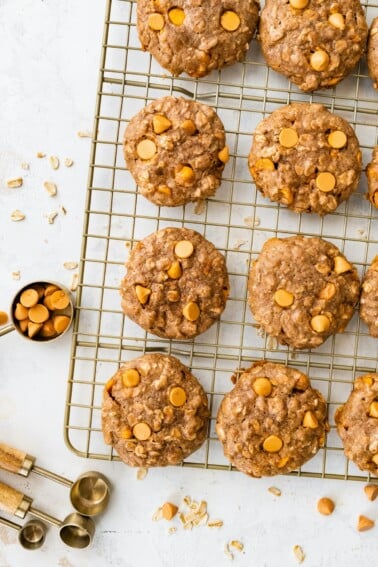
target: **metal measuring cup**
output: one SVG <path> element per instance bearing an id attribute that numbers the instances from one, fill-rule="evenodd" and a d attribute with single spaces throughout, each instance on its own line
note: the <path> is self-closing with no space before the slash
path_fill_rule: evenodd
<path id="1" fill-rule="evenodd" d="M 0 337 L 9 333 L 15 330 L 20 336 L 29 341 L 36 342 L 52 342 L 60 338 L 66 334 L 71 326 L 73 321 L 74 309 L 74 304 L 71 292 L 63 285 L 55 281 L 43 280 L 38 280 L 27 284 L 17 291 L 12 300 L 10 314 L 11 323 L 0 328 Z M 55 286 L 64 292 L 69 299 L 69 303 L 67 307 L 61 310 L 57 310 L 56 313 L 60 315 L 65 315 L 70 318 L 70 322 L 63 332 L 50 337 L 42 337 L 38 334 L 34 336 L 30 337 L 21 330 L 20 322 L 15 315 L 16 308 L 20 301 L 21 294 L 28 289 L 38 289 L 47 288 L 47 286 Z"/>
<path id="2" fill-rule="evenodd" d="M 70 496 L 71 502 L 75 509 L 82 514 L 88 516 L 94 516 L 100 514 L 106 507 L 108 503 L 110 494 L 110 482 L 105 476 L 98 472 L 94 471 L 90 471 L 83 474 L 74 482 L 35 465 L 35 457 L 29 455 L 19 450 L 0 443 L 0 468 L 7 471 L 26 477 L 32 472 L 64 485 L 70 487 Z"/>
<path id="3" fill-rule="evenodd" d="M 29 513 L 59 528 L 60 537 L 65 544 L 71 547 L 80 549 L 85 548 L 91 543 L 95 530 L 95 525 L 92 519 L 81 515 L 75 512 L 70 514 L 62 521 L 38 509 L 32 507 L 32 499 L 13 488 L 5 484 L 0 482 L 0 510 L 14 515 L 22 519 Z"/>
<path id="4" fill-rule="evenodd" d="M 15 530 L 18 531 L 18 540 L 20 544 L 24 549 L 31 550 L 39 549 L 43 544 L 45 540 L 45 536 L 47 528 L 44 523 L 39 520 L 31 520 L 26 523 L 22 526 L 4 518 L 0 516 L 0 524 Z"/>

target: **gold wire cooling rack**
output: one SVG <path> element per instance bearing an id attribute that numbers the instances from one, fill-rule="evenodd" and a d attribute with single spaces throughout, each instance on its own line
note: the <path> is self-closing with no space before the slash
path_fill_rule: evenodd
<path id="1" fill-rule="evenodd" d="M 344 334 L 329 339 L 315 351 L 294 352 L 261 335 L 247 307 L 247 279 L 250 260 L 257 256 L 265 239 L 296 234 L 321 236 L 337 245 L 358 268 L 361 276 L 370 260 L 378 253 L 378 216 L 364 197 L 366 182 L 364 175 L 358 191 L 334 213 L 321 218 L 316 215 L 298 215 L 265 199 L 257 192 L 248 172 L 247 158 L 256 125 L 276 108 L 293 101 L 320 102 L 345 118 L 353 125 L 360 141 L 365 166 L 370 159 L 372 146 L 378 141 L 378 98 L 367 75 L 366 60 L 362 60 L 359 69 L 333 90 L 304 94 L 282 77 L 267 68 L 256 41 L 252 42 L 246 61 L 200 79 L 169 76 L 148 54 L 141 51 L 136 29 L 136 0 L 108 0 L 107 5 L 85 214 L 76 315 L 74 325 L 65 417 L 65 441 L 78 456 L 110 460 L 118 458 L 103 441 L 101 429 L 101 405 L 103 386 L 123 361 L 154 350 L 174 354 L 192 369 L 208 393 L 212 414 L 208 438 L 202 448 L 184 462 L 183 466 L 217 469 L 230 469 L 214 431 L 216 414 L 222 397 L 232 386 L 230 378 L 235 370 L 263 358 L 297 367 L 309 375 L 313 384 L 328 399 L 331 428 L 324 448 L 295 474 L 302 476 L 367 480 L 356 467 L 345 459 L 334 425 L 334 411 L 347 397 L 356 374 L 377 371 L 377 340 L 370 337 L 356 313 Z M 165 341 L 146 333 L 122 314 L 120 307 L 119 286 L 129 249 L 134 243 L 155 231 L 166 226 L 185 226 L 197 230 L 216 245 L 225 255 L 230 276 L 231 294 L 221 320 L 205 333 L 191 341 Z M 134 114 L 150 101 L 169 94 L 197 99 L 215 107 L 225 125 L 231 158 L 225 169 L 221 188 L 201 209 L 191 204 L 184 207 L 158 208 L 137 193 L 134 181 L 125 167 L 122 149 L 122 138 L 127 123 Z M 378 4 L 372 0 L 364 4 L 369 24 L 378 13 Z"/>

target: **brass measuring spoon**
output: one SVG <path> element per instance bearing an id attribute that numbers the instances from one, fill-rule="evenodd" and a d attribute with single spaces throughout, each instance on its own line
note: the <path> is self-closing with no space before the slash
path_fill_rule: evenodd
<path id="1" fill-rule="evenodd" d="M 25 549 L 32 550 L 39 549 L 43 544 L 45 539 L 46 529 L 47 529 L 44 523 L 39 520 L 31 520 L 26 523 L 22 526 L 4 518 L 0 516 L 0 524 L 18 531 L 18 540 L 21 546 Z"/>
<path id="2" fill-rule="evenodd" d="M 74 482 L 45 469 L 35 465 L 35 457 L 29 455 L 19 450 L 0 443 L 0 468 L 7 471 L 26 477 L 32 472 L 64 485 L 70 487 L 70 497 L 73 507 L 80 513 L 87 516 L 94 516 L 100 514 L 106 507 L 108 503 L 110 494 L 110 482 L 105 476 L 98 472 L 94 471 L 90 471 L 83 474 Z"/>
<path id="3" fill-rule="evenodd" d="M 90 544 L 95 532 L 95 526 L 92 519 L 81 515 L 77 513 L 71 513 L 62 521 L 38 509 L 32 507 L 32 499 L 13 488 L 5 484 L 0 482 L 0 510 L 14 515 L 22 519 L 29 513 L 59 528 L 60 537 L 65 544 L 71 547 L 80 549 L 85 548 Z"/>

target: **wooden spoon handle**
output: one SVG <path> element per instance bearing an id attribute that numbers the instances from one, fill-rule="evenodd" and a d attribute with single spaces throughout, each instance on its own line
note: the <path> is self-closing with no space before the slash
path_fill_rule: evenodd
<path id="1" fill-rule="evenodd" d="M 0 482 L 0 510 L 4 511 L 8 513 L 13 514 L 19 517 L 24 518 L 27 512 L 30 507 L 32 501 L 27 497 L 23 494 L 15 489 L 5 484 Z"/>
<path id="2" fill-rule="evenodd" d="M 0 468 L 9 472 L 15 473 L 19 474 L 23 476 L 28 476 L 34 463 L 34 458 L 28 455 L 24 452 L 14 448 L 10 447 L 3 443 L 0 443 Z"/>

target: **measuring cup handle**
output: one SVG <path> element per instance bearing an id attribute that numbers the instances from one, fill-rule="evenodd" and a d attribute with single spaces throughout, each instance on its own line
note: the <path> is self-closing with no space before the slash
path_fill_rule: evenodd
<path id="1" fill-rule="evenodd" d="M 15 326 L 12 324 L 10 324 L 0 329 L 0 337 L 9 333 L 10 332 L 15 330 Z"/>
<path id="2" fill-rule="evenodd" d="M 13 514 L 21 518 L 24 518 L 27 512 L 30 507 L 32 501 L 27 497 L 20 492 L 13 488 L 5 484 L 0 482 L 0 510 L 4 511 L 8 513 Z"/>
<path id="3" fill-rule="evenodd" d="M 24 452 L 6 445 L 6 444 L 0 442 L 0 468 L 9 472 L 15 473 L 25 477 L 28 476 L 33 466 L 35 459 Z"/>

